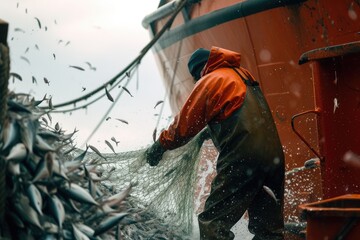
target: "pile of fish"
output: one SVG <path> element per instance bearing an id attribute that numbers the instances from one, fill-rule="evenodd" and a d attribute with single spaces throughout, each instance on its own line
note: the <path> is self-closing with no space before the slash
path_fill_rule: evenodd
<path id="1" fill-rule="evenodd" d="M 5 194 L 4 224 L 0 226 L 0 233 L 11 239 L 115 239 L 128 235 L 125 231 L 125 226 L 131 226 L 138 222 L 141 214 L 138 209 L 131 208 L 128 199 L 132 186 L 124 186 L 124 190 L 117 192 L 112 191 L 104 186 L 101 181 L 108 178 L 111 172 L 98 167 L 98 155 L 92 152 L 88 152 L 89 148 L 95 150 L 94 146 L 87 146 L 85 150 L 77 149 L 73 143 L 73 137 L 77 130 L 67 135 L 57 124 L 53 128 L 48 123 L 52 120 L 48 111 L 39 109 L 39 104 L 49 100 L 45 98 L 36 102 L 30 95 L 10 93 L 7 104 L 8 108 L 6 121 L 0 129 L 0 159 L 5 162 Z M 93 157 L 84 157 L 89 154 Z"/>

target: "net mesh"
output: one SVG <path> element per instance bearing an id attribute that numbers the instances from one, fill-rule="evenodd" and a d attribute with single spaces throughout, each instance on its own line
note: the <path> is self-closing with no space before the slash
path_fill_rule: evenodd
<path id="1" fill-rule="evenodd" d="M 8 101 L 7 122 L 0 134 L 0 157 L 6 160 L 7 189 L 6 202 L 9 209 L 6 213 L 6 222 L 19 218 L 18 224 L 10 225 L 15 239 L 24 239 L 23 236 L 30 236 L 34 239 L 44 239 L 51 236 L 57 239 L 116 239 L 194 239 L 192 234 L 194 211 L 196 207 L 196 193 L 199 187 L 200 172 L 208 176 L 207 171 L 198 171 L 199 166 L 204 167 L 200 161 L 203 154 L 203 143 L 208 136 L 205 130 L 192 139 L 188 144 L 175 150 L 165 152 L 161 161 L 155 168 L 146 163 L 145 153 L 146 148 L 134 151 L 112 154 L 100 153 L 95 146 L 88 145 L 85 150 L 76 148 L 73 142 L 74 132 L 67 134 L 56 124 L 54 128 L 48 125 L 43 112 L 34 106 L 34 99 L 12 93 Z M 4 229 L 0 225 L 0 239 Z"/>
<path id="2" fill-rule="evenodd" d="M 203 131 L 194 138 L 186 145 L 177 149 L 165 152 L 162 159 L 156 167 L 151 167 L 146 163 L 145 154 L 146 149 L 143 149 L 135 151 L 104 155 L 107 159 L 101 161 L 102 167 L 112 172 L 111 176 L 104 184 L 115 191 L 120 192 L 127 188 L 131 187 L 131 191 L 127 199 L 131 207 L 144 212 L 149 215 L 140 217 L 144 224 L 130 225 L 126 227 L 132 229 L 127 232 L 136 232 L 136 234 L 127 234 L 128 239 L 133 239 L 139 236 L 139 230 L 154 230 L 149 221 L 153 218 L 151 222 L 157 225 L 155 229 L 161 225 L 167 228 L 166 232 L 161 230 L 162 234 L 167 234 L 166 239 L 191 239 L 193 225 L 194 209 L 196 209 L 195 202 L 196 185 L 199 180 L 198 169 L 202 146 L 207 133 Z"/>

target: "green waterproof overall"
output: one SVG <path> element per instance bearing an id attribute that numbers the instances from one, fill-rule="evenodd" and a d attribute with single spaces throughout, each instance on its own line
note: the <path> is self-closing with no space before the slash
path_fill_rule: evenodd
<path id="1" fill-rule="evenodd" d="M 217 162 L 217 175 L 211 184 L 211 192 L 205 204 L 204 211 L 198 216 L 201 239 L 207 240 L 218 239 L 233 239 L 234 235 L 230 230 L 240 219 L 247 209 L 249 217 L 249 231 L 255 235 L 253 239 L 270 240 L 283 239 L 283 205 L 284 183 L 284 156 L 281 143 L 268 105 L 257 83 L 245 79 L 235 70 L 247 86 L 246 96 L 243 105 L 227 119 L 221 122 L 208 124 L 212 140 L 219 151 Z M 263 186 L 270 188 L 276 196 L 276 200 L 267 193 Z"/>

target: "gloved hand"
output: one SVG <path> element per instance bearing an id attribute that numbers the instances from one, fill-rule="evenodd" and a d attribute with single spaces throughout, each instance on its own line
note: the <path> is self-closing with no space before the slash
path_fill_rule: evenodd
<path id="1" fill-rule="evenodd" d="M 158 165 L 158 164 L 162 158 L 163 154 L 167 150 L 163 148 L 160 143 L 158 139 L 154 144 L 149 147 L 145 152 L 146 159 L 147 163 L 151 166 L 155 166 Z"/>

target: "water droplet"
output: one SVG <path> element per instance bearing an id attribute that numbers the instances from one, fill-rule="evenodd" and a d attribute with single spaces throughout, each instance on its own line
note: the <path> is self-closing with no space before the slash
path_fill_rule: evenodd
<path id="1" fill-rule="evenodd" d="M 266 49 L 262 49 L 259 54 L 260 60 L 263 62 L 270 62 L 271 60 L 271 55 L 270 51 Z"/>

